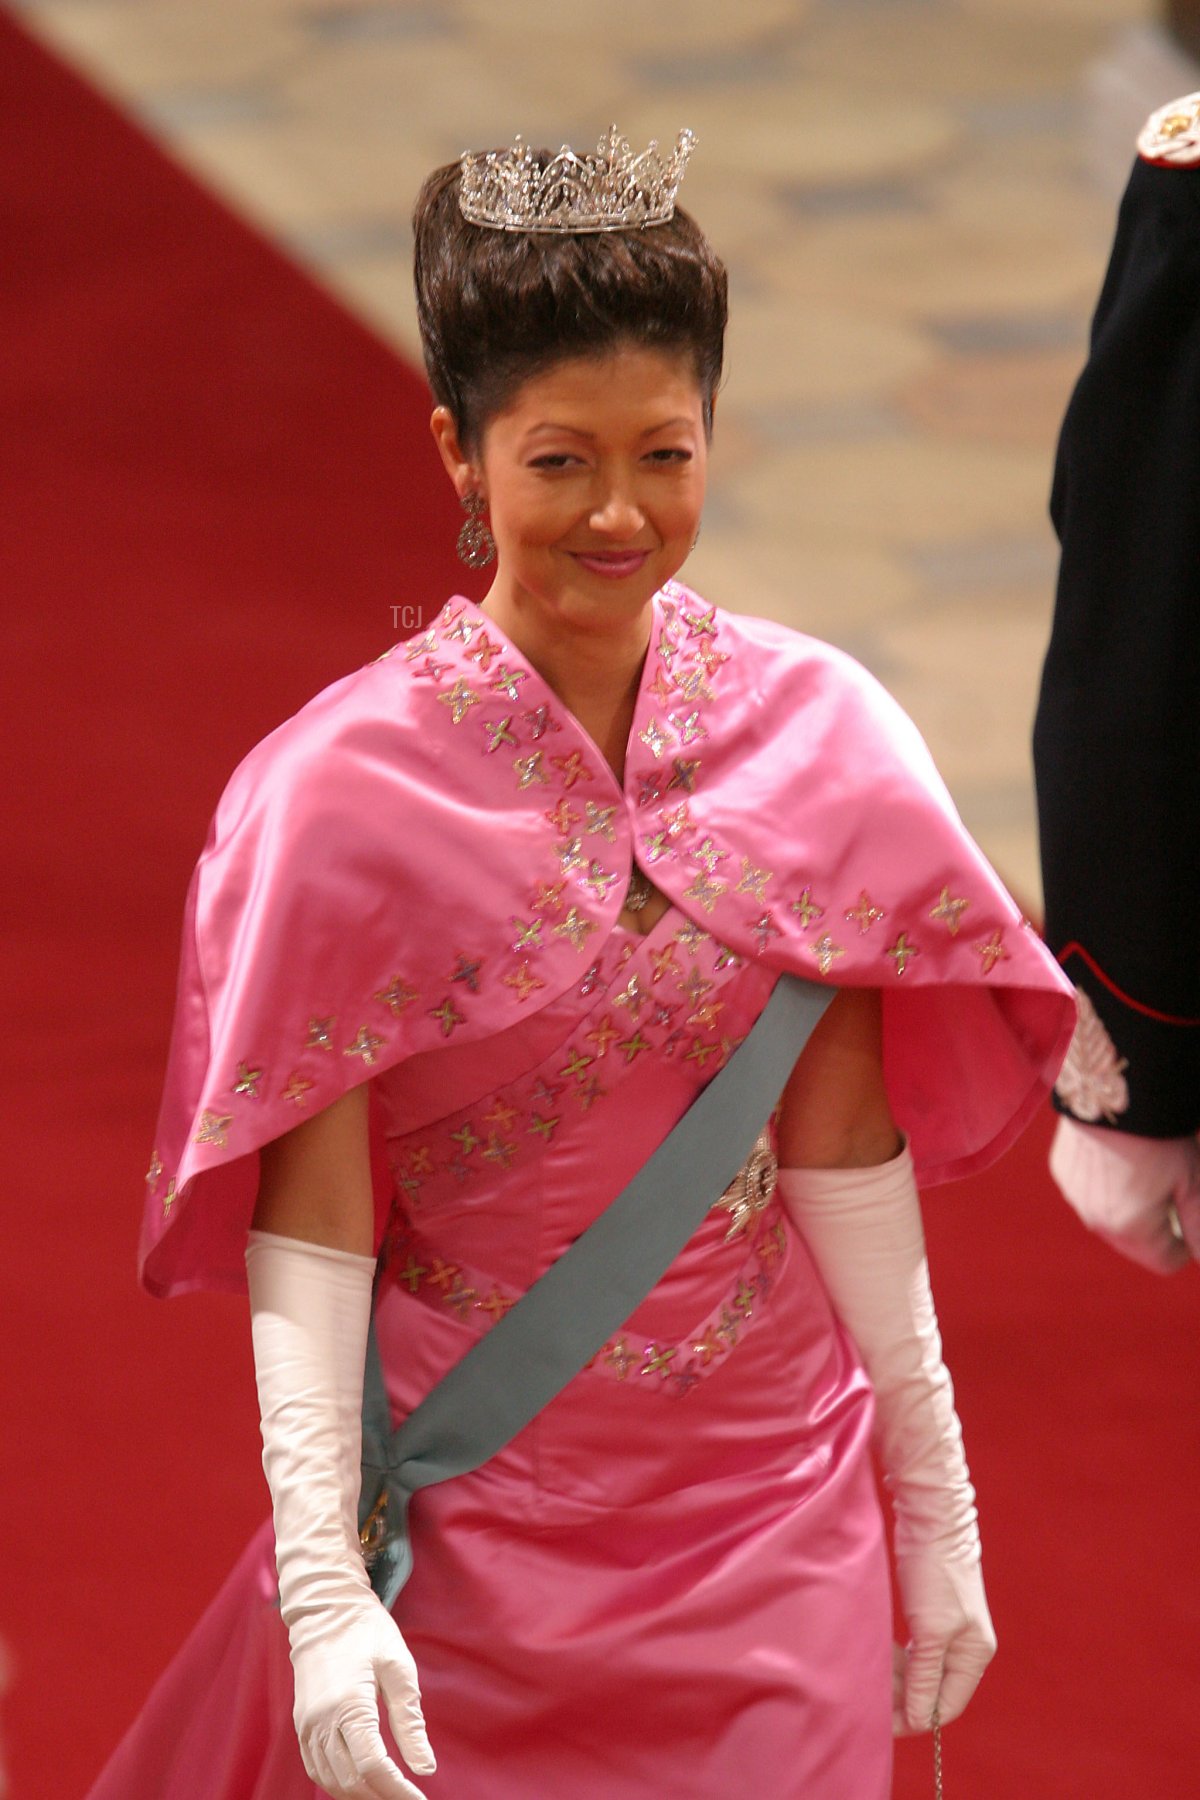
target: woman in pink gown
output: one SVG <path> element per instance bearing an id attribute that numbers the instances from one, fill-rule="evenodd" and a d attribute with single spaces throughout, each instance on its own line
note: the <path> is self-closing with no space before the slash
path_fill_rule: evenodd
<path id="1" fill-rule="evenodd" d="M 962 830 L 918 737 L 869 677 L 838 653 L 769 624 L 726 616 L 674 581 L 697 529 L 724 319 L 724 274 L 663 172 L 625 159 L 620 168 L 653 215 L 613 229 L 472 217 L 458 168 L 437 172 L 418 205 L 418 292 L 442 458 L 468 508 L 467 555 L 496 554 L 496 579 L 482 608 L 453 599 L 421 635 L 326 691 L 255 750 L 229 783 L 190 894 L 180 997 L 143 1240 L 143 1277 L 153 1292 L 245 1285 L 245 1245 L 361 1265 L 383 1246 L 378 1333 L 393 1414 L 403 1418 L 632 1178 L 747 1033 L 784 970 L 843 988 L 790 1081 L 770 1139 L 786 1163 L 840 1173 L 894 1158 L 899 1122 L 924 1180 L 946 1179 L 989 1161 L 1014 1137 L 1053 1080 L 1074 1018 L 1067 988 Z M 337 1604 L 292 1598 L 295 1567 L 316 1556 L 295 1524 L 263 1343 L 255 1336 L 277 1524 L 257 1536 L 92 1792 L 92 1800 L 310 1800 L 317 1793 L 475 1798 L 881 1800 L 889 1793 L 894 1700 L 889 1576 L 871 1463 L 872 1385 L 779 1190 L 763 1140 L 754 1184 L 733 1185 L 636 1313 L 558 1397 L 484 1467 L 421 1492 L 411 1512 L 414 1571 L 393 1612 L 418 1674 L 437 1773 L 407 1739 L 388 1766 L 323 1765 L 294 1733 L 292 1665 L 312 1669 L 295 1620 L 327 1608 L 330 1665 L 341 1655 Z M 367 1183 L 367 1096 L 389 1179 Z M 961 1635 L 987 1661 L 982 1589 Z"/>

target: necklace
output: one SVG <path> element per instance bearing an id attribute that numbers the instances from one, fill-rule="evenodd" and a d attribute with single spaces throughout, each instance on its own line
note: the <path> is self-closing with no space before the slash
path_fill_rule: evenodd
<path id="1" fill-rule="evenodd" d="M 653 894 L 652 884 L 637 866 L 633 865 L 629 884 L 624 902 L 624 909 L 636 913 L 644 909 Z"/>

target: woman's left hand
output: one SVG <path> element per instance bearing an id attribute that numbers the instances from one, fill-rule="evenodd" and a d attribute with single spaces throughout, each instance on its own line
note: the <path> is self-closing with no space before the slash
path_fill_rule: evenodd
<path id="1" fill-rule="evenodd" d="M 942 1726 L 963 1712 L 997 1647 L 988 1607 L 979 1562 L 946 1556 L 933 1546 L 896 1554 L 897 1576 L 910 1637 L 907 1647 L 894 1646 L 893 1729 L 897 1736 L 929 1730 L 935 1719 Z"/>

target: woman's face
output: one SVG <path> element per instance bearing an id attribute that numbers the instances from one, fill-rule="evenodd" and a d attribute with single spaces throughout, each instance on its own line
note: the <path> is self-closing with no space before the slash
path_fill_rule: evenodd
<path id="1" fill-rule="evenodd" d="M 490 419 L 484 429 L 481 452 L 454 475 L 460 494 L 475 486 L 483 494 L 497 548 L 496 576 L 486 604 L 502 627 L 593 633 L 627 630 L 644 615 L 651 597 L 682 566 L 699 528 L 706 482 L 707 446 L 701 390 L 688 356 L 638 347 L 624 347 L 603 357 L 574 357 L 526 380 L 504 410 Z"/>

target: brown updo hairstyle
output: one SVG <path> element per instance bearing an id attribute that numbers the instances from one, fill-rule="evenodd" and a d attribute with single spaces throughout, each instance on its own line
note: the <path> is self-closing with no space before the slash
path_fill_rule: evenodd
<path id="1" fill-rule="evenodd" d="M 702 392 L 706 430 L 711 431 L 713 400 L 721 377 L 727 306 L 727 271 L 690 215 L 677 207 L 670 222 L 640 229 L 580 234 L 510 232 L 469 224 L 459 210 L 459 163 L 439 167 L 425 181 L 414 208 L 414 281 L 425 364 L 435 401 L 449 408 L 465 451 L 477 454 L 487 422 L 507 405 L 523 381 L 565 359 L 581 355 L 603 356 L 630 344 L 689 356 Z M 553 153 L 535 152 L 544 168 Z"/>

